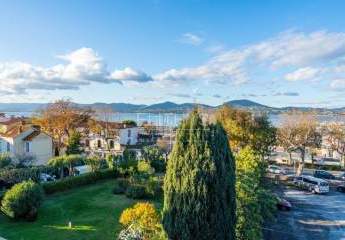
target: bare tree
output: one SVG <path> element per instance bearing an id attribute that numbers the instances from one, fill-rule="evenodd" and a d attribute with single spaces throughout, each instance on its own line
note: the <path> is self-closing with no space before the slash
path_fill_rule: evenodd
<path id="1" fill-rule="evenodd" d="M 282 116 L 282 120 L 280 128 L 278 130 L 278 138 L 279 144 L 283 147 L 288 151 L 298 152 L 300 155 L 300 160 L 297 167 L 297 175 L 302 175 L 303 171 L 305 159 L 307 149 L 310 148 L 320 147 L 321 143 L 321 135 L 318 129 L 319 124 L 314 113 L 291 112 Z"/>
<path id="2" fill-rule="evenodd" d="M 325 125 L 323 129 L 323 133 L 327 142 L 329 146 L 332 151 L 336 151 L 340 156 L 340 160 L 343 166 L 345 165 L 345 128 L 344 124 L 338 123 L 330 123 L 326 125 Z"/>
<path id="3" fill-rule="evenodd" d="M 85 129 L 89 128 L 89 122 L 92 118 L 94 112 L 89 108 L 82 108 L 78 107 L 73 103 L 71 101 L 62 99 L 47 105 L 47 107 L 39 111 L 37 115 L 33 117 L 32 121 L 33 123 L 41 126 L 42 130 L 46 132 L 52 136 L 54 140 L 55 144 L 60 152 L 60 148 L 64 146 L 71 133 L 75 131 L 76 129 L 81 127 Z"/>

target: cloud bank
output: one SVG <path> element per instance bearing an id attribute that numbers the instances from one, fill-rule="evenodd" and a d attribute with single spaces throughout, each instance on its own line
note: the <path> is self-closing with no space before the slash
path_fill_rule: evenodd
<path id="1" fill-rule="evenodd" d="M 3 94 L 22 94 L 29 90 L 35 89 L 48 90 L 70 89 L 75 90 L 84 85 L 88 85 L 92 83 L 102 83 L 104 84 L 117 83 L 121 84 L 127 81 L 142 82 L 152 81 L 151 77 L 141 71 L 136 70 L 129 67 L 121 70 L 114 70 L 113 72 L 109 72 L 105 63 L 92 48 L 81 48 L 79 49 L 64 55 L 56 56 L 59 59 L 65 62 L 49 67 L 34 66 L 28 63 L 20 62 L 10 62 L 0 63 L 0 92 Z"/>

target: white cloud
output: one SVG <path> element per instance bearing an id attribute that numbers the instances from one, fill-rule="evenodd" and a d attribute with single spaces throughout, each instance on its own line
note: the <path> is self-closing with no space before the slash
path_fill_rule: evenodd
<path id="1" fill-rule="evenodd" d="M 34 66 L 30 64 L 22 62 L 8 62 L 0 63 L 0 92 L 3 94 L 21 94 L 26 93 L 26 90 L 39 89 L 47 90 L 70 89 L 79 89 L 80 86 L 92 84 L 92 82 L 101 83 L 122 83 L 126 81 L 143 82 L 151 81 L 153 79 L 143 72 L 135 70 L 131 68 L 126 68 L 122 70 L 116 70 L 111 75 L 108 71 L 105 63 L 92 48 L 81 48 L 70 53 L 56 57 L 65 61 L 65 63 L 60 64 L 49 67 Z"/>
<path id="2" fill-rule="evenodd" d="M 332 81 L 331 82 L 330 87 L 335 90 L 345 90 L 345 78 L 343 79 L 336 79 Z"/>
<path id="3" fill-rule="evenodd" d="M 111 79 L 123 82 L 126 81 L 144 82 L 148 82 L 153 80 L 152 77 L 141 71 L 133 69 L 129 67 L 126 68 L 122 70 L 115 70 L 115 71 L 111 73 Z"/>
<path id="4" fill-rule="evenodd" d="M 293 72 L 285 76 L 289 81 L 294 81 L 319 77 L 323 74 L 328 72 L 330 65 L 341 58 L 345 56 L 345 33 L 322 31 L 308 33 L 289 31 L 261 42 L 236 49 L 220 52 L 204 64 L 193 67 L 187 67 L 179 69 L 170 69 L 155 75 L 154 79 L 159 82 L 176 82 L 183 83 L 202 80 L 215 83 L 232 84 L 243 84 L 259 77 L 253 74 L 259 72 L 265 74 L 269 74 L 274 73 L 279 74 L 279 70 L 285 70 L 286 66 L 293 70 Z M 321 67 L 324 70 L 317 70 Z M 315 63 L 318 67 L 313 66 Z"/>
<path id="5" fill-rule="evenodd" d="M 315 78 L 320 72 L 320 70 L 315 68 L 310 67 L 306 67 L 304 68 L 300 68 L 293 72 L 286 74 L 285 77 L 286 80 L 291 81 L 307 80 Z"/>
<path id="6" fill-rule="evenodd" d="M 204 40 L 199 36 L 195 34 L 191 33 L 184 33 L 179 40 L 179 42 L 192 45 L 197 46 L 201 44 Z"/>

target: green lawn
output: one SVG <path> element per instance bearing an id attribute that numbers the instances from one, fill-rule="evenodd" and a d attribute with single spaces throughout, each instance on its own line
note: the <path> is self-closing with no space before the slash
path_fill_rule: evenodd
<path id="1" fill-rule="evenodd" d="M 28 222 L 16 222 L 12 221 L 0 214 L 0 236 L 10 240 L 83 240 L 81 239 L 94 240 L 98 239 L 103 240 L 114 240 L 116 235 L 120 230 L 120 226 L 118 222 L 119 217 L 123 209 L 133 205 L 135 201 L 127 198 L 123 195 L 114 195 L 110 192 L 116 180 L 107 180 L 109 181 L 100 182 L 87 186 L 47 197 L 39 211 L 39 215 L 37 221 L 32 223 Z M 72 229 L 68 228 L 68 221 L 72 222 Z"/>

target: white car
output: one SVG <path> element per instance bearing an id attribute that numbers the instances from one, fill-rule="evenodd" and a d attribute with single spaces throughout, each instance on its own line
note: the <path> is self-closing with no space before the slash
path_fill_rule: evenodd
<path id="1" fill-rule="evenodd" d="M 276 165 L 269 165 L 267 169 L 267 170 L 269 173 L 278 174 L 285 174 L 287 173 L 286 170 Z"/>
<path id="2" fill-rule="evenodd" d="M 329 186 L 328 182 L 322 179 L 311 176 L 302 175 L 300 176 L 295 177 L 294 182 L 295 185 L 303 189 L 305 189 L 313 193 L 328 193 L 329 191 Z"/>
<path id="3" fill-rule="evenodd" d="M 43 182 L 55 181 L 55 176 L 51 176 L 51 175 L 45 173 L 41 173 L 40 176 L 40 181 Z"/>

